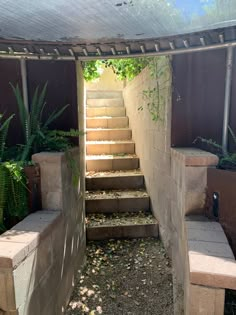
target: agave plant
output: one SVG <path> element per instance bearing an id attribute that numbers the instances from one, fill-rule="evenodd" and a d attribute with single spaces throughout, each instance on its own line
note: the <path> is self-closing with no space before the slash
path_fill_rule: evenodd
<path id="1" fill-rule="evenodd" d="M 44 123 L 42 118 L 46 103 L 45 99 L 47 87 L 47 83 L 45 83 L 42 90 L 39 92 L 39 85 L 35 90 L 30 106 L 30 110 L 27 109 L 24 103 L 21 91 L 18 84 L 14 87 L 11 83 L 12 88 L 18 104 L 19 114 L 24 136 L 24 143 L 20 157 L 17 158 L 22 161 L 30 161 L 32 154 L 41 151 L 43 147 L 47 141 L 48 135 L 50 134 L 48 129 L 49 125 L 59 117 L 65 110 L 70 104 L 64 105 L 61 109 L 53 111 L 48 117 Z"/>
<path id="2" fill-rule="evenodd" d="M 5 120 L 3 122 L 3 116 L 4 115 L 0 114 L 0 163 L 3 160 L 5 151 L 6 144 L 6 140 L 10 123 L 14 115 L 12 115 Z"/>

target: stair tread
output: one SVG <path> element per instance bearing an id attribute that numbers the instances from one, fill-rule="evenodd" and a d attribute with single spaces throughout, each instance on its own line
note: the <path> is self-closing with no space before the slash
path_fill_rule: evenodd
<path id="1" fill-rule="evenodd" d="M 118 226 L 143 225 L 158 224 L 158 222 L 150 212 L 140 212 L 136 213 L 124 212 L 123 213 L 103 214 L 88 214 L 86 217 L 87 228 L 110 226 L 111 227 Z"/>
<path id="2" fill-rule="evenodd" d="M 86 140 L 86 144 L 99 144 L 97 145 L 102 144 L 126 144 L 126 143 L 130 144 L 134 144 L 134 141 L 132 140 L 94 140 L 90 141 L 91 140 L 87 141 Z"/>
<path id="3" fill-rule="evenodd" d="M 130 190 L 126 189 L 128 190 L 102 190 L 90 191 L 86 191 L 86 195 L 85 199 L 88 200 L 92 200 L 111 199 L 125 199 L 130 198 L 134 199 L 141 198 L 149 198 L 149 196 L 146 190 L 141 189 L 137 190 Z"/>
<path id="4" fill-rule="evenodd" d="M 108 119 L 110 120 L 115 119 L 119 119 L 123 118 L 121 119 L 128 117 L 126 116 L 118 116 L 114 117 L 108 116 L 98 116 L 94 117 L 86 117 L 87 120 L 95 120 L 99 119 L 97 120 L 102 119 Z"/>
<path id="5" fill-rule="evenodd" d="M 136 169 L 132 170 L 128 170 L 112 171 L 101 171 L 97 172 L 95 171 L 91 171 L 86 173 L 86 178 L 98 178 L 115 177 L 121 177 L 126 176 L 124 177 L 131 176 L 143 176 L 143 174 L 140 169 Z"/>
<path id="6" fill-rule="evenodd" d="M 137 159 L 138 158 L 136 154 L 119 154 L 121 155 L 117 154 L 114 155 L 110 154 L 103 154 L 101 155 L 86 155 L 86 160 L 95 160 L 112 159 L 135 159 L 133 158 Z"/>
<path id="7" fill-rule="evenodd" d="M 86 128 L 86 131 L 131 131 L 131 128 L 127 127 L 128 128 L 105 128 L 100 127 L 96 128 Z"/>

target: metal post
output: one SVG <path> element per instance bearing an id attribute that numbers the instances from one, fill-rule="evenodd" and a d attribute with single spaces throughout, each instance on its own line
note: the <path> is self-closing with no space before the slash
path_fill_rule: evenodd
<path id="1" fill-rule="evenodd" d="M 25 107 L 28 112 L 29 112 L 28 96 L 28 92 L 27 77 L 26 62 L 25 58 L 21 58 L 20 60 L 21 70 L 22 85 L 23 93 L 23 98 Z"/>
<path id="2" fill-rule="evenodd" d="M 231 92 L 232 80 L 233 60 L 233 48 L 232 46 L 227 48 L 227 56 L 226 69 L 225 88 L 224 110 L 223 123 L 222 141 L 222 145 L 223 153 L 227 155 L 228 143 L 228 132 L 229 116 L 230 108 Z"/>

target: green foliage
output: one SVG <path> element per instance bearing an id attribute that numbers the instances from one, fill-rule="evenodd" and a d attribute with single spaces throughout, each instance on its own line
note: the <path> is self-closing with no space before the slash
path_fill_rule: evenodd
<path id="1" fill-rule="evenodd" d="M 105 68 L 111 68 L 116 75 L 119 80 L 124 80 L 126 79 L 130 81 L 131 80 L 141 72 L 148 64 L 148 59 L 146 58 L 128 58 L 124 59 L 117 59 L 101 60 L 84 62 L 83 65 L 83 71 L 84 77 L 86 81 L 93 81 L 99 78 L 102 73 L 103 70 L 102 67 L 104 64 Z"/>
<path id="2" fill-rule="evenodd" d="M 85 80 L 88 81 L 93 81 L 99 78 L 102 72 L 102 61 L 98 61 L 91 60 L 93 61 L 90 61 L 82 63 L 83 69 L 83 75 Z"/>
<path id="3" fill-rule="evenodd" d="M 154 122 L 159 121 L 163 121 L 163 113 L 165 102 L 165 98 L 169 93 L 171 77 L 170 61 L 169 61 L 168 57 L 155 57 L 153 58 L 149 58 L 148 69 L 149 67 L 149 73 L 151 80 L 151 84 L 155 83 L 147 89 L 143 91 L 143 98 L 151 117 Z M 145 108 L 142 104 L 138 109 L 141 111 Z"/>
<path id="4" fill-rule="evenodd" d="M 128 58 L 126 59 L 114 59 L 104 60 L 105 67 L 110 67 L 116 75 L 119 80 L 123 80 L 128 79 L 126 80 L 130 81 L 136 77 L 149 63 L 149 59 L 147 58 Z"/>
<path id="5" fill-rule="evenodd" d="M 3 116 L 4 115 L 0 114 L 0 162 L 3 161 L 5 152 L 6 140 L 10 123 L 14 115 L 12 115 L 9 117 L 4 121 L 3 120 Z"/>
<path id="6" fill-rule="evenodd" d="M 84 63 L 84 76 L 86 81 L 92 80 L 99 77 L 99 69 L 102 64 L 107 68 L 111 68 L 116 75 L 119 80 L 123 80 L 127 79 L 129 81 L 135 78 L 144 68 L 148 66 L 151 79 L 153 79 L 154 85 L 143 91 L 143 98 L 153 121 L 163 120 L 162 113 L 164 107 L 165 101 L 164 97 L 170 88 L 171 72 L 169 59 L 166 57 L 156 57 L 152 58 L 137 58 L 117 59 L 113 59 L 98 61 L 89 61 Z M 140 112 L 145 108 L 142 104 L 139 108 Z"/>
<path id="7" fill-rule="evenodd" d="M 65 105 L 61 109 L 53 111 L 48 117 L 44 123 L 42 119 L 46 104 L 45 99 L 47 86 L 47 82 L 41 91 L 39 91 L 39 87 L 36 88 L 31 102 L 30 111 L 26 109 L 20 89 L 18 85 L 15 87 L 11 84 L 13 91 L 17 101 L 21 124 L 25 139 L 24 144 L 19 146 L 17 160 L 24 161 L 30 161 L 32 154 L 45 150 L 49 151 L 56 150 L 60 147 L 60 151 L 68 147 L 68 141 L 62 136 L 58 137 L 49 130 L 50 124 L 60 117 L 70 104 Z"/>
<path id="8" fill-rule="evenodd" d="M 231 169 L 231 168 L 235 169 L 236 167 L 236 152 L 230 152 L 224 153 L 223 150 L 222 146 L 220 145 L 216 142 L 211 139 L 207 139 L 200 137 L 198 137 L 192 142 L 196 144 L 199 139 L 202 143 L 208 144 L 211 149 L 211 147 L 215 149 L 216 152 L 213 153 L 215 153 L 219 156 L 219 160 L 218 167 L 220 168 L 227 169 Z M 236 136 L 230 126 L 228 126 L 229 133 L 233 140 L 235 146 L 236 144 Z"/>
<path id="9" fill-rule="evenodd" d="M 3 164 L 1 162 L 0 164 L 0 233 L 4 231 L 5 230 L 4 221 L 4 212 L 6 204 L 8 189 L 8 174 L 7 170 Z"/>
<path id="10" fill-rule="evenodd" d="M 0 233 L 7 229 L 6 228 L 4 222 L 5 219 L 8 218 L 8 221 L 15 220 L 19 220 L 26 216 L 28 212 L 28 203 L 27 194 L 26 179 L 24 174 L 23 169 L 20 163 L 13 162 L 9 162 L 0 163 Z"/>

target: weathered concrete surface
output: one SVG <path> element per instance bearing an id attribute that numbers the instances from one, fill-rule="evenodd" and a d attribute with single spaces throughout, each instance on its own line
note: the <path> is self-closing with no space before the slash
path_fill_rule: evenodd
<path id="1" fill-rule="evenodd" d="M 8 314 L 25 315 L 55 315 L 62 314 L 70 296 L 73 287 L 74 275 L 84 262 L 85 254 L 85 233 L 83 192 L 72 185 L 72 172 L 63 153 L 41 153 L 33 156 L 33 160 L 39 164 L 41 169 L 42 199 L 45 210 L 34 213 L 30 215 L 0 237 L 0 277 L 1 281 L 0 292 L 0 309 Z M 74 150 L 73 155 L 75 159 L 79 159 L 79 152 Z"/>
<path id="2" fill-rule="evenodd" d="M 236 262 L 234 256 L 224 232 L 220 224 L 216 222 L 208 221 L 205 216 L 190 216 L 185 223 L 187 242 L 187 262 L 188 268 L 186 271 L 187 277 L 185 277 L 185 314 L 210 314 L 224 315 L 224 308 L 225 288 L 236 290 Z"/>

